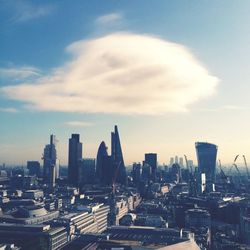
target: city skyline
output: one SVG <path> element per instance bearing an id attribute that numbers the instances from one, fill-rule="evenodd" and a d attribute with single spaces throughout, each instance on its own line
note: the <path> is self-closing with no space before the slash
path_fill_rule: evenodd
<path id="1" fill-rule="evenodd" d="M 218 158 L 225 164 L 231 164 L 236 154 L 243 154 L 250 158 L 250 139 L 247 135 L 249 119 L 250 102 L 248 96 L 250 89 L 247 83 L 250 79 L 248 73 L 249 67 L 248 56 L 250 49 L 248 26 L 250 19 L 247 11 L 250 6 L 248 0 L 238 3 L 234 1 L 206 2 L 201 3 L 186 1 L 180 2 L 160 1 L 156 4 L 146 0 L 142 9 L 140 3 L 123 3 L 119 1 L 101 4 L 97 1 L 75 1 L 74 5 L 65 1 L 21 1 L 17 4 L 12 1 L 3 1 L 0 5 L 1 36 L 0 61 L 0 111 L 1 119 L 0 130 L 0 164 L 24 164 L 30 160 L 41 160 L 43 148 L 47 143 L 48 135 L 55 134 L 59 140 L 57 151 L 61 164 L 67 165 L 68 139 L 73 132 L 81 135 L 83 146 L 83 157 L 96 157 L 99 143 L 104 140 L 110 146 L 109 130 L 114 124 L 118 124 L 122 143 L 124 160 L 126 165 L 141 161 L 147 152 L 156 152 L 159 162 L 169 163 L 170 157 L 185 154 L 196 163 L 195 142 L 206 141 L 218 145 Z"/>

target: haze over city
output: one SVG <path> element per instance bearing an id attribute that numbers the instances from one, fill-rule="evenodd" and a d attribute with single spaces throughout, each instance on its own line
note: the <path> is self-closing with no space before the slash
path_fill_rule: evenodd
<path id="1" fill-rule="evenodd" d="M 92 1 L 74 1 L 74 5 L 69 1 L 0 1 L 0 27 L 1 31 L 0 46 L 0 161 L 9 164 L 22 164 L 29 160 L 39 160 L 50 134 L 55 134 L 59 140 L 58 147 L 58 154 L 61 164 L 67 164 L 68 140 L 72 132 L 81 134 L 84 157 L 95 157 L 100 143 L 103 139 L 110 148 L 110 133 L 114 124 L 118 125 L 126 165 L 142 159 L 145 152 L 157 152 L 159 161 L 168 163 L 171 156 L 187 154 L 190 159 L 196 160 L 194 142 L 199 141 L 207 141 L 218 145 L 218 158 L 224 163 L 232 163 L 236 154 L 244 154 L 250 158 L 249 114 L 250 110 L 249 59 L 250 46 L 249 25 L 250 19 L 249 15 L 250 1 L 244 0 L 239 2 L 231 0 L 213 1 L 157 1 L 157 5 L 152 1 Z"/>

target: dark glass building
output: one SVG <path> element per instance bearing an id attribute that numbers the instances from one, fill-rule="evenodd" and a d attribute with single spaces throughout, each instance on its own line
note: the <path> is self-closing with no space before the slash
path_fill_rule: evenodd
<path id="1" fill-rule="evenodd" d="M 40 164 L 38 161 L 27 161 L 27 168 L 29 171 L 29 175 L 33 176 L 35 175 L 39 177 L 41 173 Z"/>
<path id="2" fill-rule="evenodd" d="M 114 177 L 116 180 L 116 182 L 126 185 L 126 171 L 124 163 L 121 145 L 117 126 L 115 126 L 114 131 L 115 132 L 111 132 L 111 155 L 113 164 L 114 173 Z"/>
<path id="3" fill-rule="evenodd" d="M 215 182 L 215 173 L 216 163 L 217 151 L 217 147 L 216 145 L 204 142 L 197 142 L 195 143 L 197 159 L 198 163 L 198 167 L 199 173 L 205 173 L 206 179 L 206 188 L 210 190 L 211 190 L 213 185 Z"/>
<path id="4" fill-rule="evenodd" d="M 103 168 L 104 157 L 108 156 L 107 148 L 105 143 L 106 142 L 102 141 L 98 149 L 96 160 L 96 175 L 98 182 L 100 182 L 104 173 L 103 170 L 104 166 Z"/>
<path id="5" fill-rule="evenodd" d="M 69 149 L 68 168 L 68 180 L 69 184 L 76 186 L 78 185 L 79 170 L 79 166 L 82 159 L 82 144 L 80 141 L 80 135 L 78 134 L 72 134 L 71 138 L 69 140 Z"/>
<path id="6" fill-rule="evenodd" d="M 144 163 L 148 164 L 151 168 L 151 178 L 154 182 L 156 179 L 157 163 L 157 154 L 155 153 L 147 153 L 146 152 L 145 157 Z"/>

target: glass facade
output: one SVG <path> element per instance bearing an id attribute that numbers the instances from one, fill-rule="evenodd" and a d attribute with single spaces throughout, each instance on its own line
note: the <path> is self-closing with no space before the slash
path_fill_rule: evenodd
<path id="1" fill-rule="evenodd" d="M 198 164 L 198 169 L 200 173 L 205 173 L 206 177 L 206 185 L 212 186 L 213 183 L 215 183 L 215 173 L 216 163 L 217 151 L 217 147 L 216 145 L 204 142 L 196 142 L 195 147 L 196 147 L 196 151 Z"/>

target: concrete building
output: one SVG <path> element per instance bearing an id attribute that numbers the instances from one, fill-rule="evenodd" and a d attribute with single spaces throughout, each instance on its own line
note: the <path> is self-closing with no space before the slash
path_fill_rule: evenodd
<path id="1" fill-rule="evenodd" d="M 54 228 L 49 225 L 19 225 L 7 223 L 0 223 L 0 241 L 7 243 L 13 243 L 17 246 L 21 246 L 21 249 L 30 250 L 45 250 L 43 249 L 50 250 L 54 250 L 61 249 L 67 242 L 67 233 L 65 227 L 54 227 Z"/>

